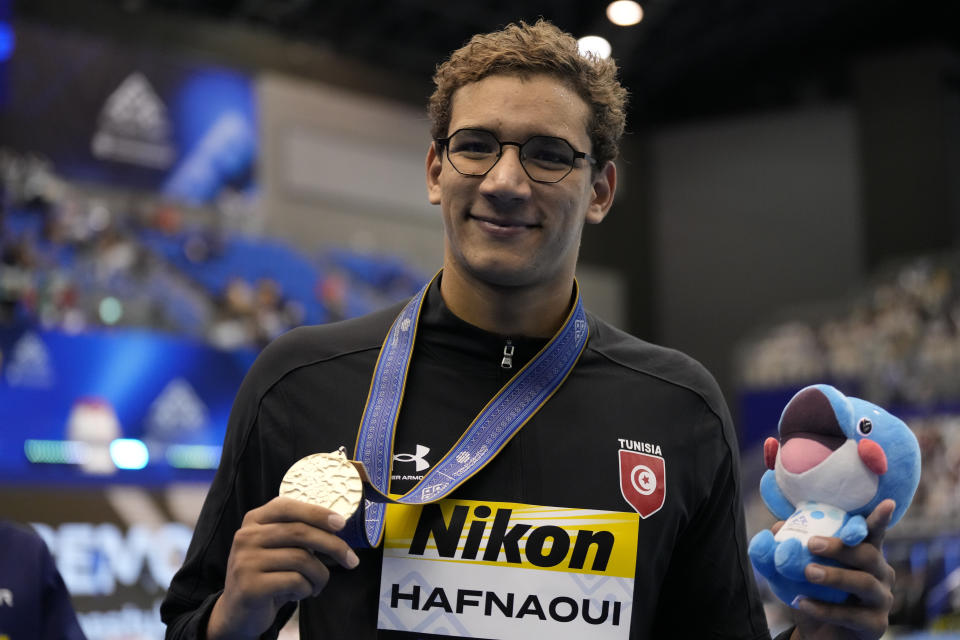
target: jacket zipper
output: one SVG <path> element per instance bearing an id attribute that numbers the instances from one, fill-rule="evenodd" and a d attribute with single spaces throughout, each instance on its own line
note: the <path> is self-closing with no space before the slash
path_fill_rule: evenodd
<path id="1" fill-rule="evenodd" d="M 514 346 L 511 340 L 508 339 L 505 344 L 500 365 L 502 369 L 512 369 L 513 365 Z"/>

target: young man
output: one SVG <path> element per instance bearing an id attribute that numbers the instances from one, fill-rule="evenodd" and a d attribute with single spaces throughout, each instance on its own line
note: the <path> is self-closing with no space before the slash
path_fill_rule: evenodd
<path id="1" fill-rule="evenodd" d="M 624 94 L 613 63 L 580 56 L 574 38 L 540 21 L 476 37 L 439 68 L 430 108 L 434 138 L 425 158 L 429 201 L 441 207 L 445 231 L 444 270 L 413 302 L 346 323 L 294 330 L 267 347 L 243 383 L 230 420 L 223 456 L 184 566 L 174 579 L 162 610 L 170 638 L 273 638 L 299 600 L 301 637 L 351 639 L 437 636 L 659 638 L 690 637 L 768 638 L 768 633 L 746 552 L 734 429 L 715 382 L 698 364 L 681 354 L 642 342 L 583 312 L 573 277 L 583 225 L 600 223 L 611 208 L 618 175 L 613 161 L 624 124 Z M 892 575 L 877 548 L 891 507 L 886 504 L 871 517 L 872 542 L 847 550 L 830 538 L 823 553 L 856 568 L 827 568 L 821 581 L 855 592 L 857 603 L 833 607 L 803 601 L 804 632 L 878 638 L 886 625 Z M 348 522 L 326 509 L 276 497 L 283 473 L 301 457 L 342 447 L 362 458 L 384 490 L 414 499 L 385 509 L 368 502 L 365 514 Z"/>

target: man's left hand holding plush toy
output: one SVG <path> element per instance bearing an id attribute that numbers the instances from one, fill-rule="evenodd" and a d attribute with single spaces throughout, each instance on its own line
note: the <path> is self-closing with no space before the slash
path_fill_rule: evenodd
<path id="1" fill-rule="evenodd" d="M 922 464 L 919 445 L 913 432 L 902 420 L 868 401 L 846 396 L 830 385 L 818 384 L 801 389 L 786 405 L 778 425 L 779 441 L 769 437 L 764 444 L 764 459 L 768 469 L 760 480 L 760 495 L 773 514 L 786 519 L 774 531 L 759 531 L 751 540 L 748 551 L 755 570 L 765 578 L 775 596 L 797 610 L 797 626 L 790 635 L 793 640 L 847 638 L 875 640 L 885 634 L 893 601 L 894 571 L 883 557 L 882 544 L 887 528 L 896 523 L 908 509 L 918 486 Z"/>
<path id="2" fill-rule="evenodd" d="M 825 640 L 842 639 L 877 640 L 887 631 L 889 614 L 893 603 L 892 590 L 896 572 L 886 561 L 882 552 L 882 543 L 895 507 L 894 500 L 887 499 L 880 503 L 867 518 L 868 535 L 864 541 L 854 546 L 847 546 L 837 537 L 813 537 L 807 546 L 814 555 L 836 560 L 847 568 L 810 563 L 805 569 L 806 578 L 813 583 L 834 587 L 853 594 L 849 601 L 839 604 L 805 598 L 797 603 L 796 626 L 790 640 L 810 639 Z M 779 522 L 772 528 L 775 534 L 783 523 Z"/>

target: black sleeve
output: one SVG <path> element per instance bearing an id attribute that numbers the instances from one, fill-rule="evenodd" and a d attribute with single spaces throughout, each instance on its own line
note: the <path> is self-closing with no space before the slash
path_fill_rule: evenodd
<path id="1" fill-rule="evenodd" d="M 276 495 L 280 481 L 277 472 L 289 451 L 290 441 L 285 429 L 284 406 L 281 391 L 272 387 L 270 379 L 274 372 L 262 353 L 242 384 L 231 412 L 220 463 L 202 509 L 183 565 L 173 578 L 160 610 L 162 621 L 167 625 L 166 640 L 192 640 L 205 638 L 207 622 L 212 608 L 223 589 L 228 558 L 234 536 L 247 512 L 264 504 Z M 294 602 L 283 608 L 274 624 L 262 638 L 276 638 L 280 629 L 296 608 Z"/>
<path id="2" fill-rule="evenodd" d="M 87 640 L 80 626 L 73 608 L 69 593 L 49 551 L 43 542 L 39 541 L 41 556 L 38 568 L 42 579 L 41 609 L 42 613 L 40 619 L 44 627 L 40 637 L 45 640 Z"/>
<path id="3" fill-rule="evenodd" d="M 708 471 L 704 479 L 710 482 L 708 494 L 692 515 L 676 541 L 669 570 L 661 592 L 661 601 L 652 637 L 688 637 L 754 639 L 770 639 L 760 599 L 746 551 L 745 521 L 739 486 L 739 464 L 736 441 L 728 421 L 707 410 L 704 423 L 695 433 L 701 446 L 691 463 Z"/>

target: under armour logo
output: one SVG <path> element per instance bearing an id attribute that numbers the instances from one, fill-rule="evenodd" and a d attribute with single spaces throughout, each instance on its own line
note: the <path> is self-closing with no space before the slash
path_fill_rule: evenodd
<path id="1" fill-rule="evenodd" d="M 13 594 L 12 590 L 8 589 L 0 589 L 0 606 L 6 606 L 13 607 Z"/>
<path id="2" fill-rule="evenodd" d="M 430 448 L 419 444 L 417 444 L 415 454 L 400 453 L 393 456 L 394 461 L 401 462 L 416 462 L 415 470 L 419 472 L 430 467 L 430 463 L 425 458 L 426 454 L 430 452 Z"/>

